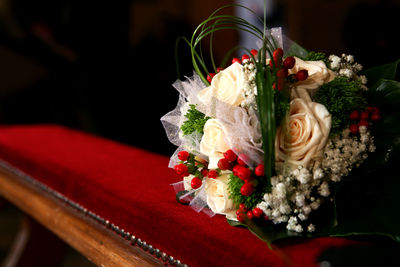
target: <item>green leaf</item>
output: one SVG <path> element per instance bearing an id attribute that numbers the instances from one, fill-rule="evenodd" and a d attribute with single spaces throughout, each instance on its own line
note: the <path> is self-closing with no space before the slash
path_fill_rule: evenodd
<path id="1" fill-rule="evenodd" d="M 397 211 L 400 206 L 400 179 L 398 178 L 397 165 L 400 158 L 400 113 L 397 108 L 400 103 L 400 83 L 395 81 L 384 79 L 380 79 L 368 92 L 369 102 L 377 105 L 382 112 L 383 117 L 381 122 L 377 123 L 372 130 L 375 140 L 376 152 L 370 154 L 368 159 L 358 168 L 353 170 L 338 187 L 335 203 L 337 207 L 337 215 L 338 225 L 331 229 L 329 234 L 333 236 L 364 235 L 380 235 L 389 237 L 396 241 L 400 242 L 400 213 Z"/>
<path id="2" fill-rule="evenodd" d="M 246 228 L 248 227 L 244 224 L 238 221 L 234 221 L 234 220 L 227 219 L 228 224 L 232 226 L 239 227 L 239 226 L 243 227 L 247 227 Z"/>
<path id="3" fill-rule="evenodd" d="M 267 186 L 266 184 L 267 192 L 271 192 L 271 185 L 270 180 L 274 172 L 275 158 L 274 156 L 275 154 L 274 150 L 276 126 L 275 121 L 275 106 L 273 94 L 272 83 L 272 76 L 269 69 L 262 63 L 257 63 L 258 67 L 257 68 L 256 78 L 257 90 L 257 103 L 259 112 L 263 145 L 264 155 L 264 164 Z"/>
<path id="4" fill-rule="evenodd" d="M 268 223 L 261 221 L 262 222 L 256 221 L 249 221 L 247 226 L 249 230 L 259 238 L 264 241 L 269 245 L 274 241 L 275 241 L 291 237 L 305 237 L 305 235 L 292 231 L 288 231 L 285 226 L 286 225 L 282 224 L 276 225 L 271 222 L 266 222 Z"/>
<path id="5" fill-rule="evenodd" d="M 291 237 L 304 237 L 304 235 L 292 231 L 288 231 L 283 224 L 275 225 L 270 222 L 266 222 L 261 219 L 251 220 L 246 220 L 245 223 L 240 223 L 240 222 L 227 219 L 228 224 L 232 226 L 239 227 L 245 227 L 260 239 L 267 243 L 270 247 L 271 242 Z"/>
<path id="6" fill-rule="evenodd" d="M 188 191 L 184 190 L 183 191 L 179 191 L 176 195 L 176 199 L 178 203 L 185 205 L 189 205 L 189 202 L 185 201 L 180 199 L 180 197 L 188 193 Z"/>
<path id="7" fill-rule="evenodd" d="M 397 68 L 398 63 L 399 64 L 400 60 L 395 61 L 395 62 L 378 66 L 374 67 L 363 72 L 362 74 L 367 76 L 368 80 L 368 86 L 372 86 L 376 83 L 381 79 L 388 79 L 392 80 L 395 79 Z"/>
<path id="8" fill-rule="evenodd" d="M 382 110 L 387 111 L 397 111 L 400 104 L 400 82 L 395 81 L 393 80 L 381 79 L 373 85 L 368 91 L 369 95 L 369 103 L 376 106 L 381 105 L 381 106 Z M 381 103 L 385 103 L 382 106 Z"/>
<path id="9" fill-rule="evenodd" d="M 338 212 L 338 225 L 331 230 L 330 235 L 335 236 L 362 235 L 380 235 L 387 236 L 397 241 L 400 241 L 400 216 L 397 211 L 400 204 L 400 198 L 398 192 L 400 186 L 400 182 L 395 175 L 391 175 L 389 171 L 382 172 L 382 169 L 378 169 L 370 174 L 351 181 L 344 184 L 338 192 L 336 201 Z"/>
<path id="10" fill-rule="evenodd" d="M 183 133 L 183 135 L 187 135 L 191 134 L 195 132 L 202 135 L 204 133 L 203 129 L 205 124 L 210 117 L 206 116 L 201 112 L 196 109 L 196 105 L 192 104 L 189 104 L 190 108 L 184 116 L 188 119 L 182 123 L 181 129 Z"/>

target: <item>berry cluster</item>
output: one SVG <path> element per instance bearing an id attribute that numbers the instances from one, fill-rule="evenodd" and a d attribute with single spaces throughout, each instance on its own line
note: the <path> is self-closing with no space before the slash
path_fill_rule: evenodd
<path id="1" fill-rule="evenodd" d="M 259 164 L 254 170 L 254 171 L 249 168 L 246 163 L 248 160 L 246 154 L 240 154 L 238 157 L 232 150 L 228 150 L 223 154 L 224 158 L 220 159 L 218 163 L 218 168 L 221 170 L 228 170 L 232 171 L 233 175 L 235 176 L 244 182 L 240 189 L 240 194 L 246 197 L 248 197 L 253 194 L 258 183 L 255 177 L 260 177 L 264 176 L 264 164 Z M 246 218 L 250 219 L 262 217 L 263 213 L 261 209 L 257 208 L 250 210 L 246 207 L 244 203 L 241 203 L 238 210 L 236 212 L 237 218 L 240 222 L 244 222 Z"/>
<path id="2" fill-rule="evenodd" d="M 353 122 L 349 127 L 350 130 L 352 134 L 358 134 L 359 132 L 359 128 L 360 126 L 364 126 L 368 128 L 370 122 L 376 122 L 380 120 L 381 119 L 380 110 L 376 107 L 367 107 L 366 110 L 361 112 L 356 110 L 350 113 L 349 117 L 352 122 Z"/>
<path id="3" fill-rule="evenodd" d="M 288 70 L 293 68 L 295 64 L 295 58 L 291 56 L 287 57 L 283 60 L 283 52 L 282 48 L 276 48 L 273 53 L 273 59 L 269 63 L 271 69 L 277 68 L 276 74 L 277 78 L 277 82 L 274 81 L 273 88 L 281 91 L 284 85 L 285 80 L 292 83 L 294 82 L 307 80 L 308 76 L 308 71 L 304 69 L 299 71 L 295 74 L 289 75 Z M 242 64 L 247 61 L 251 59 L 249 55 L 245 54 L 240 59 L 236 57 L 232 59 L 232 64 L 236 63 Z M 209 73 L 207 76 L 207 80 L 211 83 L 212 79 L 217 74 L 213 73 Z M 258 51 L 252 48 L 251 53 L 255 59 L 256 55 L 257 57 Z M 217 68 L 217 73 L 224 69 L 221 68 Z"/>
<path id="4" fill-rule="evenodd" d="M 276 68 L 276 73 L 277 81 L 273 85 L 274 90 L 282 91 L 285 81 L 293 83 L 299 81 L 305 81 L 308 77 L 308 71 L 304 69 L 299 71 L 295 74 L 289 75 L 288 71 L 294 67 L 296 62 L 295 58 L 291 56 L 287 57 L 283 60 L 283 52 L 282 48 L 276 48 L 273 53 L 273 60 L 270 61 L 269 64 L 272 69 Z"/>
<path id="5" fill-rule="evenodd" d="M 256 218 L 261 218 L 265 220 L 268 220 L 268 217 L 264 215 L 263 211 L 259 208 L 248 209 L 242 202 L 239 206 L 239 208 L 236 212 L 237 217 L 238 221 L 242 223 L 245 222 L 246 219 L 252 220 Z"/>
<path id="6" fill-rule="evenodd" d="M 197 189 L 201 187 L 203 178 L 208 175 L 210 175 L 207 168 L 207 162 L 204 160 L 186 151 L 180 151 L 177 155 L 181 163 L 174 166 L 174 169 L 179 176 L 183 178 L 191 174 L 195 176 L 191 181 L 191 186 L 193 189 Z"/>
<path id="7" fill-rule="evenodd" d="M 244 154 L 237 155 L 233 150 L 227 150 L 223 155 L 225 156 L 218 161 L 218 168 L 214 170 L 208 170 L 206 161 L 186 151 L 180 151 L 177 156 L 181 162 L 173 167 L 177 174 L 183 178 L 191 174 L 194 176 L 190 182 L 192 189 L 197 189 L 201 187 L 203 183 L 203 179 L 206 177 L 213 179 L 217 178 L 221 173 L 221 171 L 232 171 L 233 175 L 244 182 L 240 189 L 240 194 L 245 197 L 249 197 L 253 194 L 258 183 L 255 177 L 260 177 L 264 176 L 264 165 L 260 164 L 253 170 L 248 167 L 246 163 L 248 161 L 248 157 Z M 262 210 L 258 208 L 250 209 L 246 208 L 245 204 L 241 203 L 237 212 L 237 218 L 240 222 L 244 222 L 245 219 L 264 218 Z"/>
<path id="8" fill-rule="evenodd" d="M 223 154 L 224 158 L 220 159 L 218 163 L 218 168 L 221 170 L 228 170 L 232 171 L 233 175 L 245 182 L 241 188 L 240 193 L 244 196 L 250 196 L 254 192 L 254 188 L 256 184 L 252 171 L 247 166 L 246 161 L 248 161 L 246 154 L 240 154 L 238 157 L 232 150 L 228 150 Z M 254 176 L 264 176 L 264 166 L 260 163 L 254 170 Z"/>

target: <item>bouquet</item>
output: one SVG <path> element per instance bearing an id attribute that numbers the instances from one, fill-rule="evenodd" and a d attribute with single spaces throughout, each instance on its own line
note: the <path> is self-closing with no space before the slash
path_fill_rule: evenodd
<path id="1" fill-rule="evenodd" d="M 230 225 L 246 227 L 262 239 L 269 242 L 290 236 L 341 236 L 357 234 L 381 234 L 400 241 L 400 217 L 396 211 L 400 204 L 398 175 L 391 171 L 394 162 L 399 159 L 400 129 L 399 123 L 400 83 L 394 80 L 398 61 L 364 71 L 351 55 L 326 55 L 320 52 L 309 52 L 285 37 L 280 28 L 266 29 L 261 30 L 239 17 L 221 14 L 223 6 L 198 26 L 191 39 L 181 38 L 191 49 L 194 74 L 183 81 L 178 80 L 174 85 L 179 94 L 179 100 L 176 108 L 161 118 L 169 139 L 178 148 L 171 158 L 169 167 L 173 168 L 181 178 L 174 186 L 178 202 L 189 205 L 197 211 L 203 211 L 212 216 L 216 214 L 225 215 Z M 227 29 L 244 30 L 258 37 L 260 41 L 257 48 L 242 48 L 248 52 L 226 64 L 216 65 L 211 52 L 211 72 L 208 67 L 201 51 L 201 42 L 208 38 L 211 49 L 214 32 Z"/>

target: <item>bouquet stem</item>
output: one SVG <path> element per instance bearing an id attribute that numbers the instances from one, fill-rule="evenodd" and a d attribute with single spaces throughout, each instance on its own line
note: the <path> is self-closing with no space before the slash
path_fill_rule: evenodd
<path id="1" fill-rule="evenodd" d="M 261 128 L 263 142 L 264 158 L 264 166 L 266 178 L 266 188 L 267 192 L 271 192 L 271 177 L 273 176 L 275 163 L 275 153 L 274 149 L 276 128 L 275 115 L 275 111 L 274 94 L 272 86 L 272 75 L 269 68 L 265 64 L 264 60 L 260 60 L 257 67 L 256 79 L 257 89 L 257 100 L 258 104 Z M 265 50 L 261 54 L 265 54 Z M 261 55 L 262 58 L 266 56 Z"/>

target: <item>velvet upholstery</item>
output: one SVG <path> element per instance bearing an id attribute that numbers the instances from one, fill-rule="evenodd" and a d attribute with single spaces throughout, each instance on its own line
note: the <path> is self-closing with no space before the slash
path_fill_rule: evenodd
<path id="1" fill-rule="evenodd" d="M 187 206 L 176 203 L 174 192 L 170 184 L 178 181 L 178 177 L 167 167 L 169 158 L 163 156 L 84 133 L 54 125 L 31 125 L 29 126 L 0 126 L 0 158 L 104 218 L 190 266 L 317 266 L 316 260 L 321 251 L 332 246 L 343 246 L 355 242 L 344 238 L 291 239 L 274 244 L 272 250 L 264 243 L 246 229 L 229 226 L 223 216 L 208 217 L 205 213 L 198 214 Z"/>

